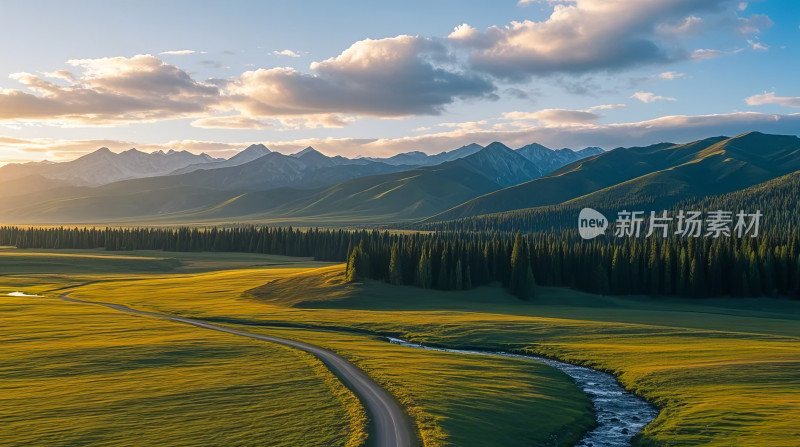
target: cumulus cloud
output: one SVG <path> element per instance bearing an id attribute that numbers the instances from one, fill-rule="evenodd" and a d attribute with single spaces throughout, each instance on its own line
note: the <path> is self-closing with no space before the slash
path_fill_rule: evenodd
<path id="1" fill-rule="evenodd" d="M 58 70 L 51 72 L 40 72 L 41 75 L 48 78 L 58 79 L 66 81 L 71 82 L 75 80 L 74 74 L 67 70 Z"/>
<path id="2" fill-rule="evenodd" d="M 277 51 L 277 50 L 272 52 L 273 55 L 284 56 L 295 58 L 297 58 L 301 57 L 301 54 L 297 52 L 293 51 L 289 49 L 283 49 L 285 50 Z"/>
<path id="3" fill-rule="evenodd" d="M 441 113 L 445 106 L 459 99 L 478 98 L 494 98 L 495 85 L 480 76 L 464 72 L 455 67 L 446 45 L 430 39 L 406 35 L 378 40 L 366 39 L 356 43 L 336 57 L 311 64 L 312 73 L 303 73 L 292 68 L 259 69 L 245 72 L 227 86 L 231 104 L 249 116 L 260 117 L 357 114 L 362 116 L 395 117 L 423 114 L 435 115 Z"/>
<path id="4" fill-rule="evenodd" d="M 732 2 L 728 0 L 655 0 L 634 2 L 623 0 L 572 0 L 568 2 L 554 3 L 552 15 L 544 21 L 515 21 L 505 26 L 493 26 L 482 32 L 466 24 L 458 26 L 448 37 L 454 44 L 471 50 L 469 60 L 472 67 L 505 79 L 523 79 L 529 76 L 557 73 L 583 73 L 592 71 L 624 69 L 646 64 L 661 63 L 689 58 L 689 52 L 682 47 L 680 38 L 702 31 L 703 20 L 698 13 L 722 13 L 729 10 Z M 752 16 L 737 22 L 736 26 L 757 31 L 766 25 L 764 18 Z"/>
<path id="5" fill-rule="evenodd" d="M 43 121 L 65 125 L 105 125 L 135 121 L 153 121 L 159 119 L 197 115 L 208 110 L 217 100 L 220 91 L 214 86 L 195 81 L 184 71 L 149 55 L 141 55 L 130 58 L 121 57 L 71 60 L 67 62 L 81 71 L 79 76 L 71 76 L 60 70 L 60 79 L 67 81 L 69 85 L 61 86 L 29 73 L 16 73 L 9 76 L 24 86 L 27 91 L 12 89 L 0 89 L 0 121 Z"/>
<path id="6" fill-rule="evenodd" d="M 800 97 L 779 97 L 775 95 L 775 92 L 764 92 L 766 93 L 751 96 L 745 99 L 746 103 L 751 106 L 769 105 L 770 104 L 779 105 L 787 107 L 795 107 L 800 108 Z"/>
<path id="7" fill-rule="evenodd" d="M 661 100 L 672 101 L 676 101 L 676 99 L 671 97 L 666 97 L 657 95 L 651 92 L 640 91 L 635 93 L 630 97 L 636 99 L 644 103 L 650 103 Z"/>
<path id="8" fill-rule="evenodd" d="M 424 114 L 440 114 L 446 106 L 460 99 L 480 98 L 495 99 L 495 85 L 481 75 L 466 72 L 459 67 L 449 48 L 440 41 L 416 36 L 399 36 L 392 38 L 359 41 L 335 57 L 311 64 L 309 73 L 287 68 L 256 69 L 229 79 L 194 80 L 186 71 L 150 55 L 72 60 L 67 63 L 77 68 L 77 76 L 63 69 L 40 76 L 17 72 L 10 77 L 23 85 L 25 89 L 0 89 L 0 122 L 45 122 L 49 124 L 95 126 L 191 117 L 197 127 L 262 128 L 270 118 L 288 127 L 340 127 L 361 116 L 390 118 Z M 238 118 L 216 116 L 223 111 L 238 113 Z M 69 85 L 61 85 L 48 81 L 45 77 L 58 78 Z M 216 61 L 199 61 L 213 67 L 222 67 Z"/>

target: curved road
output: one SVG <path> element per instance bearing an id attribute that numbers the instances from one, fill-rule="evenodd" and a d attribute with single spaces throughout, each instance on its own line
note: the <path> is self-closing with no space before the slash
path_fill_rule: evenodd
<path id="1" fill-rule="evenodd" d="M 392 396 L 357 367 L 336 353 L 311 344 L 288 339 L 258 334 L 224 327 L 198 320 L 132 309 L 126 306 L 117 304 L 82 300 L 71 298 L 66 293 L 61 295 L 61 299 L 77 303 L 101 305 L 120 311 L 132 314 L 169 320 L 249 338 L 285 345 L 312 354 L 320 360 L 360 399 L 368 414 L 373 427 L 369 435 L 368 444 L 377 447 L 411 447 L 417 445 L 416 433 L 404 411 Z"/>

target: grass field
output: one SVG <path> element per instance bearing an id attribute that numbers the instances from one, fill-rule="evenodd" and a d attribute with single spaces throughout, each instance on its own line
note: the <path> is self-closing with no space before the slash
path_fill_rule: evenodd
<path id="1" fill-rule="evenodd" d="M 485 288 L 462 292 L 442 292 L 390 286 L 373 282 L 354 285 L 342 284 L 342 267 L 308 263 L 303 264 L 193 273 L 143 274 L 134 281 L 115 277 L 74 289 L 74 297 L 128 304 L 136 308 L 205 318 L 324 327 L 400 335 L 417 342 L 463 347 L 516 350 L 550 355 L 614 372 L 625 386 L 636 391 L 663 409 L 656 421 L 646 428 L 637 443 L 641 445 L 796 446 L 800 428 L 800 303 L 774 300 L 687 300 L 602 297 L 568 290 L 542 288 L 533 302 L 520 302 L 499 289 Z M 436 377 L 434 365 L 405 359 L 430 353 L 395 354 L 396 349 L 361 334 L 297 331 L 298 336 L 331 347 L 362 366 L 423 416 L 417 420 L 434 422 L 429 437 L 456 445 L 482 431 L 467 421 L 489 408 L 490 399 L 479 391 L 491 373 L 475 364 L 473 375 L 463 373 L 471 369 L 455 362 L 449 370 L 459 377 L 449 377 L 446 384 L 412 378 L 408 372 Z M 538 411 L 535 394 L 548 395 L 535 387 L 525 394 L 531 414 L 515 413 L 514 425 Z M 486 365 L 486 359 L 469 359 L 464 361 Z M 498 421 L 512 417 L 501 412 L 495 414 Z M 359 349 L 354 349 L 351 338 L 360 338 Z M 260 328 L 273 333 L 292 329 Z"/>
<path id="2" fill-rule="evenodd" d="M 558 370 L 534 361 L 494 357 L 480 357 L 449 353 L 425 351 L 390 344 L 375 337 L 343 333 L 288 328 L 284 329 L 243 326 L 248 331 L 306 341 L 336 351 L 360 367 L 398 398 L 409 411 L 420 429 L 425 446 L 487 446 L 574 445 L 583 431 L 591 428 L 594 423 L 589 399 Z"/>
<path id="3" fill-rule="evenodd" d="M 0 443 L 5 446 L 109 446 L 171 445 L 176 446 L 224 445 L 329 446 L 357 445 L 364 433 L 364 414 L 356 398 L 314 357 L 291 349 L 173 323 L 126 315 L 103 307 L 74 305 L 56 299 L 1 297 L 0 302 L 0 336 L 3 348 L 0 352 Z"/>

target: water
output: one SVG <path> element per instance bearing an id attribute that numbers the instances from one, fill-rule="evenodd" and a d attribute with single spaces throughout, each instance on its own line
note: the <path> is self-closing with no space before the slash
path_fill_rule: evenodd
<path id="1" fill-rule="evenodd" d="M 18 297 L 41 297 L 41 295 L 31 295 L 23 293 L 24 292 L 14 291 L 16 292 L 8 293 L 7 296 Z"/>
<path id="2" fill-rule="evenodd" d="M 631 439 L 635 435 L 658 415 L 657 409 L 639 397 L 625 390 L 612 375 L 586 367 L 578 366 L 537 356 L 488 351 L 435 348 L 408 342 L 400 339 L 388 337 L 390 343 L 416 348 L 473 355 L 489 355 L 534 360 L 559 369 L 571 377 L 579 388 L 590 398 L 594 406 L 595 414 L 598 424 L 596 428 L 589 432 L 577 443 L 575 447 L 623 447 L 631 445 Z"/>

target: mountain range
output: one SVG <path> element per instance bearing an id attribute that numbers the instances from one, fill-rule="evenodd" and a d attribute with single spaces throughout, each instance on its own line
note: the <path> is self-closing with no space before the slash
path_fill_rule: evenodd
<path id="1" fill-rule="evenodd" d="M 37 175 L 51 180 L 59 180 L 66 184 L 76 186 L 96 186 L 127 179 L 161 176 L 190 165 L 200 165 L 220 161 L 205 154 L 194 154 L 187 151 L 158 151 L 150 153 L 143 152 L 134 148 L 120 153 L 115 153 L 104 147 L 71 161 L 60 163 L 46 162 L 18 164 L 10 164 L 0 167 L 0 182 L 24 178 Z"/>
<path id="2" fill-rule="evenodd" d="M 800 138 L 795 136 L 767 135 L 755 131 L 732 138 L 718 136 L 683 144 L 664 143 L 643 147 L 619 148 L 569 164 L 545 176 L 475 198 L 437 215 L 429 219 L 439 221 L 565 203 L 596 206 L 625 202 L 628 206 L 654 204 L 668 206 L 683 198 L 724 193 L 742 189 L 795 171 L 800 170 Z"/>
<path id="3" fill-rule="evenodd" d="M 166 159 L 182 153 L 182 166 L 152 166 L 145 163 L 123 164 L 124 159 L 142 160 L 139 150 L 114 154 L 102 149 L 69 163 L 40 163 L 29 165 L 9 165 L 0 170 L 0 204 L 0 221 L 7 223 L 122 223 L 285 222 L 326 225 L 436 222 L 488 214 L 567 204 L 573 206 L 607 207 L 622 204 L 626 206 L 668 206 L 684 199 L 735 191 L 800 170 L 800 141 L 797 137 L 748 133 L 731 138 L 719 136 L 682 144 L 664 143 L 641 147 L 622 147 L 607 151 L 592 147 L 577 151 L 566 149 L 552 150 L 535 143 L 514 150 L 498 142 L 484 146 L 473 144 L 432 156 L 412 151 L 384 159 L 329 157 L 310 147 L 290 156 L 274 152 L 262 145 L 252 145 L 227 161 L 177 152 L 145 154 Z M 142 177 L 117 181 L 96 186 L 96 182 L 134 172 Z M 92 172 L 88 179 L 77 176 L 92 167 L 97 170 L 111 169 L 111 174 Z M 43 171 L 31 170 L 27 176 L 18 174 L 32 166 Z M 172 168 L 167 175 L 151 174 Z"/>

